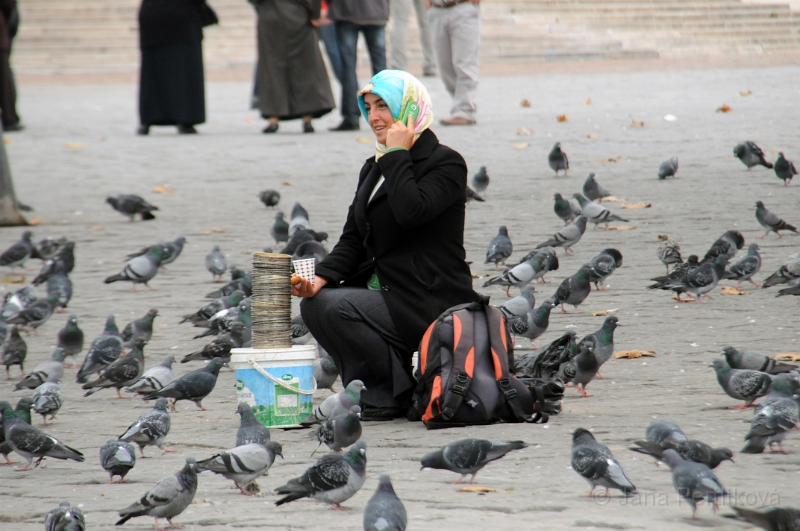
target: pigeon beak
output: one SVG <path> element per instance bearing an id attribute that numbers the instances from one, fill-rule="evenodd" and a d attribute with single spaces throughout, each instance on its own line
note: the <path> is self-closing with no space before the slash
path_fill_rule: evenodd
<path id="1" fill-rule="evenodd" d="M 731 463 L 735 464 L 735 462 L 733 458 L 730 458 L 728 459 Z"/>
<path id="2" fill-rule="evenodd" d="M 368 390 L 366 386 L 362 386 L 362 391 L 366 391 Z"/>

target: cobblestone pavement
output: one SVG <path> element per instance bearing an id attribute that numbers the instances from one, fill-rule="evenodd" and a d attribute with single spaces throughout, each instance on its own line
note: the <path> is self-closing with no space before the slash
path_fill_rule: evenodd
<path id="1" fill-rule="evenodd" d="M 739 296 L 719 295 L 703 304 L 676 304 L 667 293 L 644 290 L 649 278 L 664 272 L 656 256 L 657 235 L 667 233 L 680 243 L 684 256 L 703 253 L 726 229 L 741 229 L 748 242 L 763 234 L 753 215 L 757 198 L 793 224 L 800 223 L 800 181 L 785 189 L 771 170 L 746 170 L 732 155 L 733 145 L 745 139 L 757 141 L 774 161 L 778 149 L 800 162 L 799 66 L 762 68 L 554 74 L 483 78 L 479 93 L 479 125 L 468 128 L 434 128 L 442 141 L 463 153 L 472 173 L 485 164 L 492 179 L 485 202 L 467 208 L 466 248 L 476 276 L 494 272 L 482 264 L 486 246 L 500 224 L 507 224 L 518 257 L 561 227 L 552 210 L 552 194 L 578 192 L 589 171 L 618 197 L 652 203 L 652 209 L 624 210 L 612 202 L 608 207 L 630 219 L 630 232 L 588 230 L 572 255 L 536 289 L 540 300 L 551 295 L 558 283 L 606 246 L 620 248 L 625 265 L 610 278 L 610 292 L 593 292 L 581 310 L 615 309 L 622 325 L 616 336 L 616 349 L 654 349 L 658 357 L 610 361 L 602 370 L 608 380 L 592 382 L 585 400 L 569 389 L 562 413 L 545 425 L 503 425 L 427 432 L 422 425 L 399 421 L 364 425 L 369 457 L 367 483 L 341 513 L 306 500 L 276 508 L 271 490 L 309 467 L 314 446 L 303 431 L 273 431 L 273 439 L 283 442 L 285 457 L 260 482 L 264 496 L 247 498 L 220 476 L 202 475 L 194 504 L 175 521 L 195 530 L 267 527 L 278 529 L 360 529 L 362 513 L 381 473 L 389 473 L 409 512 L 409 529 L 690 529 L 696 527 L 745 530 L 746 525 L 716 516 L 703 504 L 700 521 L 689 522 L 690 508 L 678 500 L 666 469 L 627 449 L 653 419 L 673 419 L 692 437 L 737 451 L 735 464 L 725 463 L 716 470 L 721 482 L 735 495 L 727 504 L 800 506 L 800 439 L 795 432 L 786 442 L 791 454 L 738 455 L 752 413 L 727 409 L 737 403 L 722 393 L 708 365 L 727 343 L 767 353 L 798 352 L 798 306 L 794 297 L 774 298 L 776 288 Z M 135 85 L 21 86 L 20 112 L 28 129 L 6 137 L 18 198 L 36 207 L 35 237 L 64 235 L 76 241 L 75 296 L 70 306 L 90 340 L 101 331 L 105 315 L 115 313 L 120 326 L 154 306 L 159 309 L 156 332 L 146 350 L 149 367 L 168 353 L 181 355 L 199 347 L 187 325 L 178 326 L 179 316 L 198 307 L 213 286 L 201 260 L 218 243 L 231 262 L 246 267 L 250 253 L 271 244 L 268 230 L 273 216 L 255 197 L 262 188 L 279 188 L 284 210 L 299 200 L 309 210 L 313 227 L 338 236 L 361 164 L 371 154 L 370 133 L 327 133 L 339 118 L 333 114 L 315 123 L 318 134 L 301 135 L 299 122 L 284 123 L 276 136 L 260 135 L 263 122 L 248 108 L 248 83 L 208 83 L 208 122 L 197 136 L 177 136 L 172 128 L 156 128 L 149 137 L 135 137 Z M 0 519 L 3 530 L 40 530 L 44 514 L 64 499 L 83 506 L 90 529 L 110 529 L 119 511 L 191 455 L 200 458 L 233 445 L 237 423 L 233 373 L 223 372 L 202 413 L 187 405 L 174 415 L 168 442 L 178 452 L 139 461 L 124 485 L 109 485 L 98 463 L 98 448 L 151 406 L 138 400 L 119 401 L 107 390 L 86 399 L 67 371 L 64 408 L 47 432 L 86 452 L 86 463 L 49 460 L 29 473 L 0 466 Z M 483 494 L 458 492 L 453 473 L 419 470 L 418 459 L 434 447 L 468 436 L 526 440 L 531 446 L 485 468 L 478 483 L 496 491 Z M 612 450 L 641 495 L 597 501 L 583 498 L 587 484 L 569 468 L 570 433 L 577 427 L 587 427 Z M 120 270 L 124 255 L 147 244 L 181 235 L 189 240 L 182 257 L 152 283 L 159 291 L 134 293 L 124 284 L 103 285 L 101 279 Z M 156 221 L 130 224 L 104 203 L 106 195 L 137 192 L 160 207 Z M 760 243 L 764 262 L 759 282 L 800 249 L 797 236 L 769 236 Z M 59 313 L 29 339 L 27 370 L 49 357 L 65 316 Z M 598 328 L 603 318 L 554 312 L 542 345 L 572 328 L 581 336 Z M 569 177 L 555 179 L 545 160 L 553 142 L 560 141 L 572 164 Z M 681 159 L 677 180 L 657 181 L 658 164 L 675 154 Z M 438 79 L 427 79 L 439 118 L 446 116 L 449 102 Z M 15 242 L 23 229 L 2 229 L 0 248 Z M 0 395 L 16 403 L 11 383 L 0 379 Z M 502 290 L 479 288 L 499 304 L 506 299 Z M 125 528 L 150 529 L 151 519 L 134 519 Z M 176 190 L 167 196 L 150 192 L 158 184 Z M 725 103 L 734 109 L 727 114 L 714 111 Z M 177 375 L 197 367 L 177 364 Z"/>

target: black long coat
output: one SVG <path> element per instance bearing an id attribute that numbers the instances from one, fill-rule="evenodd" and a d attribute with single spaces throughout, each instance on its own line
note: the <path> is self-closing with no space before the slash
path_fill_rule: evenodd
<path id="1" fill-rule="evenodd" d="M 316 273 L 329 281 L 329 285 L 364 287 L 373 272 L 377 272 L 387 305 L 400 334 L 411 351 L 415 350 L 428 326 L 445 310 L 455 305 L 479 300 L 479 295 L 473 291 L 471 273 L 465 258 L 463 243 L 467 178 L 467 166 L 461 155 L 440 143 L 433 132 L 425 130 L 409 151 L 395 151 L 384 155 L 376 162 L 374 157 L 367 160 L 361 171 L 357 190 L 339 241 L 328 256 L 316 267 Z M 385 180 L 370 202 L 369 197 L 382 174 Z"/>
<path id="2" fill-rule="evenodd" d="M 143 0 L 139 10 L 140 48 L 144 48 L 180 44 L 191 44 L 195 42 L 198 36 L 202 39 L 202 31 L 200 17 L 200 9 L 206 0 Z"/>

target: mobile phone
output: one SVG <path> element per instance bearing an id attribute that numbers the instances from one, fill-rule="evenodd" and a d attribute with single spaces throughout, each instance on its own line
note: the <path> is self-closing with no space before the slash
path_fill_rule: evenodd
<path id="1" fill-rule="evenodd" d="M 403 114 L 400 118 L 400 121 L 404 124 L 408 124 L 408 116 L 413 116 L 413 122 L 415 125 L 419 115 L 420 109 L 418 105 L 410 101 L 406 106 Z"/>

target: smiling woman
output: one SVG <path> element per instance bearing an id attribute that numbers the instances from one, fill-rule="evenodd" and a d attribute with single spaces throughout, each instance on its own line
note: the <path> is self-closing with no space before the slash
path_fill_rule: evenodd
<path id="1" fill-rule="evenodd" d="M 386 70 L 375 76 L 359 94 L 359 106 L 376 137 L 376 155 L 365 162 L 360 174 L 356 193 L 340 238 L 330 255 L 317 266 L 314 284 L 306 280 L 293 289 L 293 294 L 305 298 L 300 307 L 305 322 L 317 342 L 330 353 L 337 365 L 345 385 L 356 378 L 363 381 L 366 389 L 361 393 L 362 419 L 383 420 L 406 416 L 415 384 L 411 371 L 411 357 L 426 329 L 443 311 L 455 305 L 480 300 L 472 288 L 472 280 L 463 245 L 467 171 L 462 155 L 441 144 L 429 127 L 434 120 L 427 89 L 407 72 Z"/>

